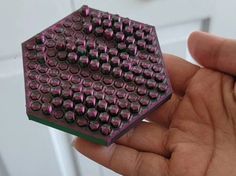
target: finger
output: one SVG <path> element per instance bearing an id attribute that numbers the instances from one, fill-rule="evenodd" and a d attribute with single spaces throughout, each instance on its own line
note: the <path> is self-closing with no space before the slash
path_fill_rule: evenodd
<path id="1" fill-rule="evenodd" d="M 123 175 L 158 175 L 156 174 L 162 175 L 166 174 L 167 170 L 167 160 L 161 156 L 150 153 L 140 152 L 136 150 L 122 145 L 116 144 L 112 144 L 111 146 L 107 147 L 94 144 L 79 138 L 77 138 L 74 143 L 75 148 L 80 152 L 89 158 L 100 164 L 117 172 Z"/>
<path id="2" fill-rule="evenodd" d="M 196 61 L 198 61 L 202 66 L 218 70 L 232 75 L 236 75 L 236 40 L 226 39 L 218 37 L 202 32 L 193 32 L 190 36 L 188 42 L 189 49 L 191 54 Z"/>
<path id="3" fill-rule="evenodd" d="M 178 107 L 178 106 L 181 101 L 181 97 L 175 94 L 173 94 L 170 100 L 166 102 L 155 111 L 149 115 L 148 120 L 152 122 L 158 123 L 158 124 L 167 128 L 169 128 L 169 126 L 172 120 L 172 117 Z"/>
<path id="4" fill-rule="evenodd" d="M 174 92 L 178 95 L 183 96 L 187 87 L 189 82 L 191 79 L 199 69 L 199 66 L 194 65 L 176 56 L 165 54 L 164 55 L 164 59 L 167 69 L 170 79 Z"/>
<path id="5" fill-rule="evenodd" d="M 155 153 L 169 158 L 170 154 L 166 149 L 166 145 L 168 130 L 165 128 L 157 124 L 145 122 L 142 122 L 136 127 L 132 129 L 127 133 L 120 138 L 116 143 L 127 146 L 135 149 L 139 151 Z"/>

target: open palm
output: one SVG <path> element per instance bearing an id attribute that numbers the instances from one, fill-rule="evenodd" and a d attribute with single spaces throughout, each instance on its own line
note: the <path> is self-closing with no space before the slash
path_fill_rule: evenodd
<path id="1" fill-rule="evenodd" d="M 148 118 L 151 122 L 143 122 L 135 128 L 131 130 L 114 144 L 109 147 L 101 146 L 77 138 L 74 143 L 76 149 L 86 156 L 103 165 L 123 175 L 160 176 L 232 176 L 236 175 L 236 87 L 235 79 L 236 73 L 236 41 L 223 39 L 199 32 L 195 32 L 190 36 L 189 43 L 189 48 L 192 55 L 203 67 L 200 67 L 189 63 L 175 56 L 165 55 L 165 61 L 174 91 L 172 98 Z"/>

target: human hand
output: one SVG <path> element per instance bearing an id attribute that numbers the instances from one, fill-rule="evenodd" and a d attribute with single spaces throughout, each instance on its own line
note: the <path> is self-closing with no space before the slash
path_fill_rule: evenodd
<path id="1" fill-rule="evenodd" d="M 150 122 L 143 122 L 135 128 L 131 130 L 115 143 L 108 147 L 97 145 L 78 138 L 74 141 L 74 145 L 77 150 L 86 156 L 99 163 L 123 175 L 160 176 L 231 176 L 236 175 L 236 84 L 236 41 L 232 40 L 224 39 L 199 32 L 194 32 L 189 39 L 189 49 L 192 55 L 203 67 L 196 66 L 172 55 L 165 55 L 164 57 L 174 91 L 172 98 L 149 117 Z"/>

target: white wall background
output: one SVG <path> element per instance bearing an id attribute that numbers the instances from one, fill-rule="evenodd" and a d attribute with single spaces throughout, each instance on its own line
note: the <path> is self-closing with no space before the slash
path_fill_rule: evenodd
<path id="1" fill-rule="evenodd" d="M 78 1 L 74 0 L 17 0 L 0 0 L 0 70 L 0 131 L 0 176 L 26 176 L 30 175 L 39 176 L 46 175 L 69 176 L 81 175 L 82 176 L 102 176 L 119 175 L 98 165 L 71 149 L 71 136 L 64 133 L 33 122 L 28 120 L 25 111 L 24 92 L 21 51 L 21 42 L 32 36 L 52 24 L 79 7 L 83 4 L 87 4 L 95 8 L 119 14 L 136 20 L 155 25 L 163 51 L 178 55 L 192 61 L 188 54 L 186 46 L 186 41 L 190 33 L 195 30 L 202 30 L 211 32 L 225 37 L 236 38 L 236 30 L 235 15 L 236 1 L 230 0 L 124 0 L 115 1 L 113 0 L 82 0 Z"/>

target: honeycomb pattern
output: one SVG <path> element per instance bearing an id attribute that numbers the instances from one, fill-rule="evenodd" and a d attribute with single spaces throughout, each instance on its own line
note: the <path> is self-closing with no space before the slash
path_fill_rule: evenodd
<path id="1" fill-rule="evenodd" d="M 130 128 L 143 119 L 147 113 L 155 109 L 170 98 L 172 92 L 168 76 L 166 73 L 158 41 L 154 27 L 125 18 L 105 12 L 98 11 L 87 6 L 84 6 L 80 9 L 23 43 L 23 54 L 26 94 L 26 101 L 27 113 L 31 120 L 35 120 L 53 127 L 87 138 L 95 142 L 108 145 L 113 142 Z"/>

